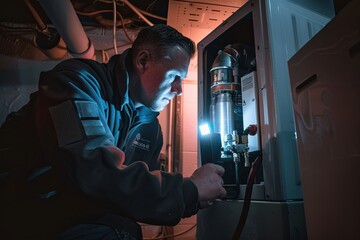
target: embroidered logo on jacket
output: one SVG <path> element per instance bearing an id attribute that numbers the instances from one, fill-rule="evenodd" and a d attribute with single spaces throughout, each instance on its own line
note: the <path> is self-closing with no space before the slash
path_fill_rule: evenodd
<path id="1" fill-rule="evenodd" d="M 143 150 L 149 151 L 150 145 L 150 141 L 146 139 L 142 138 L 140 133 L 138 133 L 135 137 L 134 142 L 133 140 L 132 146 Z"/>

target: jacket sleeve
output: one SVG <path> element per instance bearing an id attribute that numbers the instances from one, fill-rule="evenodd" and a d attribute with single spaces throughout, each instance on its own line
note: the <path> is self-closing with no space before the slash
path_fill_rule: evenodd
<path id="1" fill-rule="evenodd" d="M 178 223 L 182 217 L 187 217 L 196 213 L 198 209 L 198 194 L 197 189 L 192 181 L 177 173 L 169 173 L 158 171 L 149 171 L 148 166 L 140 160 L 125 166 L 121 150 L 114 146 L 114 138 L 108 127 L 105 115 L 108 102 L 104 101 L 103 90 L 96 77 L 107 77 L 97 73 L 81 72 L 76 70 L 66 71 L 60 68 L 60 70 L 55 70 L 42 74 L 39 85 L 39 96 L 37 106 L 37 129 L 43 148 L 45 156 L 53 160 L 53 164 L 64 170 L 64 175 L 84 194 L 118 213 L 132 218 L 137 221 L 153 224 L 174 225 Z M 70 64 L 76 69 L 76 60 Z"/>

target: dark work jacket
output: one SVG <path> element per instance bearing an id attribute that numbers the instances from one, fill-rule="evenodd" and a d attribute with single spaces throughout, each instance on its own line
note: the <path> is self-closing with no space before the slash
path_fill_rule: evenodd
<path id="1" fill-rule="evenodd" d="M 38 91 L 31 95 L 31 101 L 18 112 L 10 114 L 0 130 L 1 190 L 1 213 L 0 224 L 9 232 L 17 229 L 30 232 L 26 236 L 48 238 L 77 223 L 93 223 L 106 213 L 115 213 L 138 222 L 163 225 L 175 225 L 183 218 L 195 214 L 198 209 L 198 192 L 192 181 L 177 173 L 170 173 L 153 170 L 159 167 L 156 159 L 162 144 L 161 130 L 156 118 L 158 114 L 144 107 L 135 108 L 128 94 L 129 77 L 124 63 L 128 60 L 129 50 L 122 54 L 113 56 L 107 64 L 85 59 L 71 59 L 63 61 L 50 71 L 41 73 Z M 120 149 L 127 155 L 124 163 L 120 161 Z"/>

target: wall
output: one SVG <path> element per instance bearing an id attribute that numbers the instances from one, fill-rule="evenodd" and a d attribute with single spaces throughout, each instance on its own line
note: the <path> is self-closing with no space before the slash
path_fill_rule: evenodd
<path id="1" fill-rule="evenodd" d="M 50 69 L 58 62 L 54 61 L 49 61 L 29 60 L 15 57 L 0 55 L 0 79 L 1 77 L 0 86 L 0 124 L 5 120 L 7 114 L 13 111 L 20 109 L 29 99 L 29 95 L 37 89 L 38 78 L 41 71 Z"/>

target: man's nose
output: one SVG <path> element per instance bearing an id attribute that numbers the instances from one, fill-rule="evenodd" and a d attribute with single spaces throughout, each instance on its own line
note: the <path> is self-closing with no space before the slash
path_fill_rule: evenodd
<path id="1" fill-rule="evenodd" d="M 172 84 L 171 91 L 171 93 L 175 94 L 177 96 L 181 96 L 182 94 L 182 83 L 180 79 L 176 79 Z"/>

